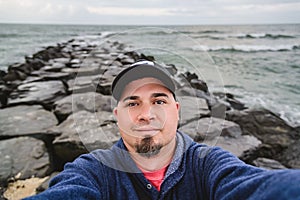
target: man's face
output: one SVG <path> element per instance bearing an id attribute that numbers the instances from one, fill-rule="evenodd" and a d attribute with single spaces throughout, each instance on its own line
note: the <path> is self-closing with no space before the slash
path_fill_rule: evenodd
<path id="1" fill-rule="evenodd" d="M 161 149 L 168 144 L 175 138 L 177 126 L 179 118 L 178 109 L 179 111 L 179 103 L 176 102 L 172 94 L 168 89 L 164 87 L 160 81 L 154 78 L 143 78 L 130 82 L 125 88 L 118 104 L 114 111 L 114 113 L 117 119 L 120 132 L 126 146 L 130 152 L 135 152 L 145 157 L 153 157 L 159 153 Z"/>

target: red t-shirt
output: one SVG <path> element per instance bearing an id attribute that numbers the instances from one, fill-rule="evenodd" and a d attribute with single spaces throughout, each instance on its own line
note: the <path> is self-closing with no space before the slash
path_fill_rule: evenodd
<path id="1" fill-rule="evenodd" d="M 160 187 L 163 180 L 168 167 L 168 166 L 165 167 L 159 170 L 152 172 L 145 171 L 141 169 L 141 170 L 148 181 L 159 191 L 160 191 Z"/>

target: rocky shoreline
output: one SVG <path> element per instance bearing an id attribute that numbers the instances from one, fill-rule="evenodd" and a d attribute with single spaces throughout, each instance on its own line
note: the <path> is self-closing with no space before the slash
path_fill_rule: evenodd
<path id="1" fill-rule="evenodd" d="M 26 62 L 10 65 L 7 72 L 0 71 L 0 160 L 0 198 L 5 199 L 21 198 L 34 192 L 43 190 L 48 186 L 37 181 L 61 171 L 65 163 L 71 161 L 78 156 L 97 148 L 108 148 L 119 139 L 116 122 L 112 114 L 114 102 L 111 97 L 110 92 L 111 83 L 115 75 L 120 71 L 137 60 L 142 59 L 154 60 L 153 56 L 147 56 L 130 50 L 120 42 L 107 40 L 99 46 L 81 38 L 68 41 L 54 46 L 50 46 L 26 58 Z M 290 126 L 282 119 L 270 111 L 262 108 L 248 108 L 231 94 L 218 93 L 212 94 L 206 84 L 198 78 L 196 74 L 188 72 L 179 72 L 174 63 L 164 65 L 176 79 L 178 90 L 177 96 L 183 107 L 180 122 L 180 130 L 191 136 L 195 141 L 223 147 L 234 154 L 247 163 L 257 166 L 271 169 L 294 168 L 300 168 L 300 128 Z M 37 184 L 22 183 L 17 188 L 14 184 L 23 180 L 31 180 Z M 11 187 L 16 187 L 13 193 Z"/>

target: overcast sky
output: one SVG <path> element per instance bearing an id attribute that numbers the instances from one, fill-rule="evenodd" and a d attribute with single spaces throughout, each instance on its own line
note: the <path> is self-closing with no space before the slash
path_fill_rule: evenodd
<path id="1" fill-rule="evenodd" d="M 55 24 L 127 24 L 131 25 L 136 24 L 152 25 L 181 24 L 254 24 L 277 23 L 300 23 L 300 0 L 204 0 L 0 0 L 0 23 L 32 23 Z"/>

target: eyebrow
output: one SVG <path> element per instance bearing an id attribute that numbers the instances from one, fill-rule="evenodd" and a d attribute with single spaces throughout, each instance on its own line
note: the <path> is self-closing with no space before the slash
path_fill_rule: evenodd
<path id="1" fill-rule="evenodd" d="M 156 97 L 165 97 L 169 98 L 169 96 L 165 93 L 154 93 L 150 96 L 153 97 L 155 98 Z"/>
<path id="2" fill-rule="evenodd" d="M 135 100 L 140 98 L 137 96 L 129 96 L 125 98 L 124 97 L 123 102 L 130 100 Z"/>
<path id="3" fill-rule="evenodd" d="M 165 93 L 153 93 L 151 96 L 151 98 L 161 97 L 165 97 L 169 98 L 169 96 Z M 136 100 L 140 98 L 139 96 L 129 96 L 125 98 L 124 97 L 123 102 L 130 100 Z"/>

